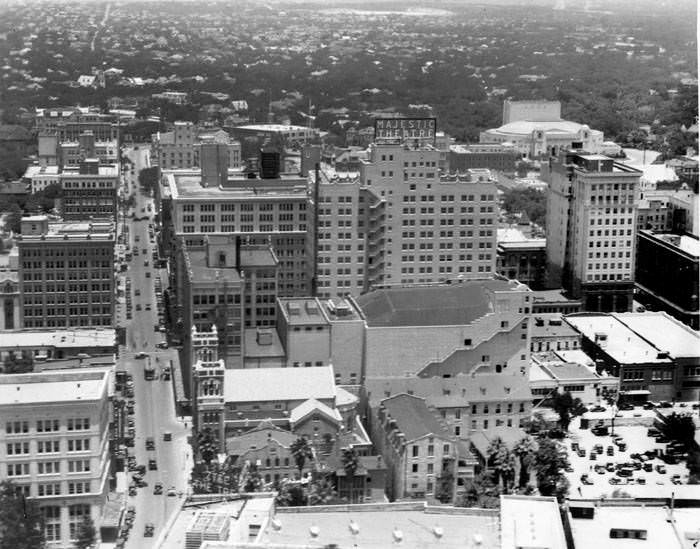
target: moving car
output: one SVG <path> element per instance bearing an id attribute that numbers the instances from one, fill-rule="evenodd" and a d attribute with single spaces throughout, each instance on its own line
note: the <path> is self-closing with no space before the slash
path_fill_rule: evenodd
<path id="1" fill-rule="evenodd" d="M 135 354 L 135 358 L 138 359 L 143 359 L 147 357 L 148 355 L 147 353 L 143 352 L 139 352 Z"/>
<path id="2" fill-rule="evenodd" d="M 151 470 L 157 470 L 157 463 L 155 459 L 149 459 L 148 465 L 148 469 Z"/>
<path id="3" fill-rule="evenodd" d="M 597 436 L 606 436 L 609 434 L 609 430 L 607 426 L 598 425 L 591 429 L 592 433 Z"/>
<path id="4" fill-rule="evenodd" d="M 147 523 L 145 526 L 144 533 L 144 537 L 153 537 L 155 528 L 153 524 L 154 523 Z"/>
<path id="5" fill-rule="evenodd" d="M 177 494 L 177 492 L 174 486 L 170 486 L 172 487 L 169 487 L 167 492 L 167 496 L 171 497 L 175 497 Z"/>
<path id="6" fill-rule="evenodd" d="M 163 436 L 163 440 L 166 441 L 171 441 L 172 439 L 172 433 L 170 432 L 165 432 Z"/>
<path id="7" fill-rule="evenodd" d="M 580 478 L 581 483 L 585 485 L 593 485 L 593 481 L 588 477 L 588 474 L 582 474 Z"/>
<path id="8" fill-rule="evenodd" d="M 162 482 L 156 482 L 154 486 L 154 492 L 153 490 L 154 495 L 162 495 L 163 493 L 163 486 Z"/>
<path id="9" fill-rule="evenodd" d="M 146 450 L 149 451 L 155 450 L 155 442 L 153 437 L 148 437 L 145 442 Z"/>
<path id="10" fill-rule="evenodd" d="M 656 467 L 656 471 L 660 474 L 666 474 L 667 471 L 664 464 L 658 464 Z"/>
<path id="11" fill-rule="evenodd" d="M 671 480 L 672 484 L 676 485 L 680 485 L 682 483 L 681 478 L 679 474 L 674 474 L 671 478 Z"/>

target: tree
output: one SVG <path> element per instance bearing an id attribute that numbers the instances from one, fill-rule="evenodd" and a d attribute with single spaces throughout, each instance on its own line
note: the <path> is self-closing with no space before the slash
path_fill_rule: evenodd
<path id="1" fill-rule="evenodd" d="M 336 494 L 333 484 L 326 476 L 320 476 L 312 480 L 309 485 L 308 496 L 308 501 L 309 505 L 322 505 L 330 503 L 335 498 Z"/>
<path id="2" fill-rule="evenodd" d="M 283 481 L 278 488 L 278 494 L 275 501 L 278 506 L 286 507 L 303 506 L 306 500 L 303 490 L 299 484 Z"/>
<path id="3" fill-rule="evenodd" d="M 44 546 L 44 525 L 43 516 L 35 500 L 26 498 L 19 488 L 9 481 L 3 481 L 0 485 L 0 549 L 36 549 Z"/>
<path id="4" fill-rule="evenodd" d="M 460 499 L 456 503 L 457 506 L 465 507 L 498 508 L 500 505 L 500 491 L 494 481 L 493 476 L 490 472 L 483 472 L 466 481 L 466 488 Z"/>
<path id="5" fill-rule="evenodd" d="M 693 444 L 695 435 L 695 426 L 692 416 L 685 414 L 679 414 L 674 412 L 667 417 L 661 427 L 661 431 L 669 439 L 683 443 L 688 448 Z"/>
<path id="6" fill-rule="evenodd" d="M 546 214 L 546 194 L 532 187 L 507 189 L 503 197 L 503 206 L 507 213 L 511 215 L 516 215 L 525 212 L 531 221 L 541 226 L 544 226 Z"/>
<path id="7" fill-rule="evenodd" d="M 503 488 L 507 492 L 515 476 L 515 456 L 507 447 L 499 436 L 490 443 L 487 451 L 489 464 L 493 469 L 496 479 Z"/>
<path id="8" fill-rule="evenodd" d="M 569 466 L 568 459 L 565 452 L 557 442 L 545 437 L 541 437 L 538 441 L 538 447 L 535 455 L 534 466 L 536 474 L 538 488 L 541 494 L 545 496 L 556 496 L 561 503 L 568 493 L 568 488 L 569 484 L 562 472 Z"/>
<path id="9" fill-rule="evenodd" d="M 538 446 L 536 440 L 532 437 L 528 435 L 519 440 L 513 448 L 513 453 L 520 460 L 519 482 L 519 486 L 523 487 L 527 485 L 529 481 L 530 473 L 533 467 Z"/>
<path id="10" fill-rule="evenodd" d="M 10 354 L 4 359 L 3 368 L 4 373 L 10 374 L 25 373 L 32 372 L 33 368 L 33 361 L 31 357 L 20 356 L 18 357 L 13 354 Z"/>
<path id="11" fill-rule="evenodd" d="M 93 548 L 96 542 L 97 532 L 94 523 L 90 514 L 85 514 L 78 526 L 77 538 L 74 544 L 76 549 L 88 549 Z"/>
<path id="12" fill-rule="evenodd" d="M 241 482 L 244 492 L 258 492 L 263 490 L 264 486 L 263 478 L 256 465 L 251 464 L 248 468 Z"/>
<path id="13" fill-rule="evenodd" d="M 216 455 L 218 453 L 219 445 L 211 428 L 207 427 L 198 433 L 197 440 L 197 445 L 199 454 L 208 466 Z"/>
<path id="14" fill-rule="evenodd" d="M 289 447 L 296 465 L 299 471 L 299 477 L 301 478 L 303 469 L 307 460 L 313 459 L 313 452 L 311 447 L 305 437 L 298 437 Z"/>
<path id="15" fill-rule="evenodd" d="M 342 449 L 341 460 L 342 464 L 345 471 L 348 477 L 353 477 L 355 473 L 360 466 L 358 454 L 354 448 L 351 447 Z"/>
<path id="16" fill-rule="evenodd" d="M 560 418 L 558 423 L 564 431 L 568 430 L 572 417 L 583 414 L 586 410 L 580 399 L 571 397 L 573 396 L 567 391 L 563 393 L 557 393 L 546 401 L 545 405 L 552 407 L 556 411 Z"/>
<path id="17" fill-rule="evenodd" d="M 159 172 L 158 166 L 154 166 L 152 167 L 144 168 L 139 172 L 138 179 L 140 185 L 143 190 L 149 192 L 155 189 L 158 184 Z"/>
<path id="18" fill-rule="evenodd" d="M 0 211 L 5 215 L 4 226 L 3 228 L 6 233 L 11 231 L 17 234 L 21 232 L 21 220 L 23 211 L 19 205 L 15 202 L 11 202 L 5 206 L 7 207 L 0 207 Z"/>

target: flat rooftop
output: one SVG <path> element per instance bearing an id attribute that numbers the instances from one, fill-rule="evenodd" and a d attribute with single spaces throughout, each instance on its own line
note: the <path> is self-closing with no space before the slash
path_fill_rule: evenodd
<path id="1" fill-rule="evenodd" d="M 74 177 L 76 176 L 88 178 L 97 176 L 100 177 L 110 176 L 111 177 L 117 177 L 119 174 L 119 169 L 118 165 L 104 165 L 100 164 L 98 167 L 98 174 L 89 173 L 91 174 L 81 174 L 78 167 L 64 167 L 62 174 L 63 176 Z"/>
<path id="2" fill-rule="evenodd" d="M 565 322 L 564 322 L 560 313 L 538 313 L 534 315 L 534 321 L 531 325 L 531 338 L 560 337 L 576 337 L 580 335 L 575 329 Z"/>
<path id="3" fill-rule="evenodd" d="M 509 249 L 518 248 L 545 248 L 546 244 L 546 238 L 529 238 L 519 229 L 511 227 L 497 229 L 497 242 L 498 246 L 503 246 Z"/>
<path id="4" fill-rule="evenodd" d="M 244 331 L 244 341 L 245 359 L 270 358 L 285 357 L 286 353 L 280 341 L 278 334 L 274 328 L 270 328 L 265 331 L 270 333 L 267 337 L 271 338 L 271 344 L 262 344 L 258 343 L 258 332 L 259 328 L 246 328 Z"/>
<path id="5" fill-rule="evenodd" d="M 650 343 L 660 351 L 667 352 L 674 358 L 683 357 L 700 357 L 700 334 L 664 312 L 646 312 L 642 313 L 617 313 L 612 315 L 617 319 Z"/>
<path id="6" fill-rule="evenodd" d="M 700 257 L 700 240 L 686 235 L 681 235 L 675 238 L 673 237 L 676 235 L 657 234 L 656 236 L 660 239 L 678 248 L 689 255 L 696 257 Z"/>
<path id="7" fill-rule="evenodd" d="M 556 498 L 552 497 L 510 496 L 501 496 L 501 549 L 541 548 L 552 549 L 567 549 L 567 544 Z M 610 547 L 604 544 L 589 545 L 584 544 L 579 547 Z"/>
<path id="8" fill-rule="evenodd" d="M 312 398 L 319 400 L 330 399 L 335 400 L 336 390 L 332 365 L 318 367 L 286 368 L 232 369 L 224 370 L 224 396 L 225 402 L 259 402 L 305 400 Z"/>
<path id="9" fill-rule="evenodd" d="M 627 507 L 617 506 L 598 506 L 594 508 L 595 515 L 593 519 L 578 519 L 574 518 L 570 519 L 572 533 L 576 547 L 587 548 L 624 549 L 628 548 L 651 549 L 680 549 L 684 547 L 677 537 L 671 524 L 666 521 L 667 513 L 666 508 L 637 505 L 632 505 Z M 646 530 L 646 539 L 613 539 L 610 535 L 611 529 L 636 530 Z M 696 524 L 698 512 L 695 508 Z"/>
<path id="10" fill-rule="evenodd" d="M 351 507 L 350 511 L 294 513 L 277 513 L 282 527 L 276 531 L 270 524 L 262 535 L 262 539 L 281 547 L 326 547 L 335 546 L 342 548 L 385 549 L 396 546 L 405 549 L 421 549 L 435 547 L 446 549 L 464 549 L 477 539 L 481 540 L 480 549 L 500 549 L 498 519 L 494 516 L 470 514 L 447 513 L 433 514 L 422 510 L 408 511 L 377 510 L 355 511 Z M 312 540 L 308 530 L 315 526 L 318 530 L 318 536 Z M 351 520 L 357 525 L 358 533 L 354 536 L 349 527 Z M 442 536 L 439 540 L 432 531 L 436 526 L 442 530 Z M 401 539 L 400 544 L 395 541 L 394 532 L 400 532 Z"/>
<path id="11" fill-rule="evenodd" d="M 321 303 L 317 298 L 311 297 L 301 298 L 278 298 L 278 308 L 282 313 L 290 326 L 307 326 L 324 325 L 328 324 L 328 320 L 324 313 Z"/>
<path id="12" fill-rule="evenodd" d="M 308 187 L 306 179 L 296 174 L 282 174 L 276 179 L 247 179 L 240 170 L 229 170 L 228 184 L 226 187 L 216 186 L 202 187 L 201 183 L 202 179 L 200 170 L 167 170 L 164 174 L 171 190 L 172 199 L 196 199 L 231 200 L 260 200 L 261 198 L 299 200 L 307 200 Z"/>
<path id="13" fill-rule="evenodd" d="M 75 370 L 20 374 L 11 374 L 0 376 L 0 405 L 44 404 L 99 400 L 107 394 L 107 387 L 109 376 L 109 370 Z"/>
<path id="14" fill-rule="evenodd" d="M 192 276 L 192 281 L 196 283 L 222 282 L 225 281 L 234 284 L 240 283 L 241 278 L 237 268 L 229 267 L 211 267 L 207 265 L 207 255 L 205 251 L 201 250 L 187 250 L 186 252 L 188 269 Z M 232 292 L 235 289 L 231 288 Z"/>
<path id="15" fill-rule="evenodd" d="M 41 347 L 70 348 L 82 348 L 114 346 L 116 342 L 116 333 L 114 329 L 93 329 L 47 330 L 22 330 L 0 331 L 0 348 L 36 348 Z"/>
<path id="16" fill-rule="evenodd" d="M 672 362 L 667 358 L 658 358 L 659 350 L 633 331 L 614 316 L 606 314 L 586 314 L 566 315 L 565 320 L 592 342 L 596 342 L 596 335 L 606 337 L 606 342 L 601 348 L 614 360 L 621 364 L 641 364 L 645 363 L 668 364 Z"/>
<path id="17" fill-rule="evenodd" d="M 432 326 L 465 325 L 493 311 L 490 291 L 516 291 L 525 288 L 516 282 L 493 279 L 484 279 L 452 284 L 429 286 L 410 286 L 375 290 L 355 298 L 369 327 Z"/>
<path id="18" fill-rule="evenodd" d="M 534 303 L 540 303 L 544 302 L 551 303 L 565 303 L 569 302 L 580 303 L 580 300 L 573 300 L 566 297 L 563 289 L 555 289 L 553 290 L 541 290 L 532 292 L 533 300 Z"/>
<path id="19" fill-rule="evenodd" d="M 309 131 L 309 128 L 305 126 L 292 125 L 272 124 L 255 124 L 253 125 L 248 125 L 238 126 L 234 129 L 239 129 L 256 131 L 279 132 L 295 131 L 300 132 L 305 132 Z"/>

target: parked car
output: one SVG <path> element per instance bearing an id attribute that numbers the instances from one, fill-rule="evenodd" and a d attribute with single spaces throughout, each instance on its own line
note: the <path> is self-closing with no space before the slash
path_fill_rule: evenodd
<path id="1" fill-rule="evenodd" d="M 606 410 L 606 408 L 602 406 L 598 405 L 592 407 L 588 410 L 591 412 L 605 412 Z"/>
<path id="2" fill-rule="evenodd" d="M 175 497 L 177 494 L 177 492 L 174 486 L 169 487 L 169 488 L 167 492 L 167 496 L 171 497 Z"/>
<path id="3" fill-rule="evenodd" d="M 581 483 L 585 485 L 593 485 L 593 481 L 589 478 L 588 474 L 582 474 L 580 478 Z"/>
<path id="4" fill-rule="evenodd" d="M 149 459 L 148 465 L 148 469 L 151 470 L 157 470 L 157 463 L 155 459 Z"/>
<path id="5" fill-rule="evenodd" d="M 132 483 L 129 486 L 128 492 L 129 496 L 136 496 L 137 494 L 137 489 L 136 484 Z"/>
<path id="6" fill-rule="evenodd" d="M 580 457 L 584 457 L 586 456 L 586 452 L 585 448 L 580 447 L 577 452 L 578 456 Z"/>
<path id="7" fill-rule="evenodd" d="M 657 464 L 659 465 L 656 465 L 656 471 L 660 474 L 666 474 L 667 470 L 666 471 L 665 465 L 661 464 Z"/>
<path id="8" fill-rule="evenodd" d="M 593 450 L 592 450 L 589 455 L 589 460 L 594 461 L 598 460 L 597 459 L 597 455 L 599 455 Z"/>
<path id="9" fill-rule="evenodd" d="M 603 445 L 601 444 L 596 444 L 594 447 L 595 452 L 598 454 L 603 454 L 604 450 Z"/>
<path id="10" fill-rule="evenodd" d="M 598 425 L 591 429 L 592 433 L 597 436 L 605 436 L 609 435 L 609 428 L 606 426 Z"/>
<path id="11" fill-rule="evenodd" d="M 608 456 L 613 456 L 614 454 L 614 448 L 612 445 L 608 445 L 610 446 L 607 446 L 606 452 Z"/>
<path id="12" fill-rule="evenodd" d="M 594 471 L 599 474 L 603 474 L 606 473 L 606 468 L 605 466 L 601 464 L 598 464 L 594 466 Z"/>
<path id="13" fill-rule="evenodd" d="M 145 526 L 144 533 L 144 537 L 153 537 L 155 528 L 153 524 L 154 523 L 147 523 Z"/>
<path id="14" fill-rule="evenodd" d="M 660 433 L 657 429 L 652 427 L 647 430 L 647 436 L 650 437 L 655 437 L 660 435 Z"/>
<path id="15" fill-rule="evenodd" d="M 606 465 L 606 470 L 609 472 L 615 472 L 615 464 L 611 462 L 608 462 Z"/>
<path id="16" fill-rule="evenodd" d="M 645 462 L 643 465 L 643 470 L 647 472 L 653 472 L 653 466 L 651 462 Z"/>
<path id="17" fill-rule="evenodd" d="M 634 410 L 634 405 L 633 405 L 630 403 L 623 403 L 618 405 L 618 409 L 624 411 Z"/>
<path id="18" fill-rule="evenodd" d="M 153 437 L 147 437 L 145 442 L 146 450 L 149 451 L 155 450 L 155 442 Z"/>
<path id="19" fill-rule="evenodd" d="M 679 485 L 682 483 L 681 478 L 679 474 L 674 474 L 671 478 L 671 482 L 675 485 Z"/>
<path id="20" fill-rule="evenodd" d="M 579 448 L 579 443 L 575 441 L 571 443 L 571 449 L 572 451 L 577 452 Z"/>
<path id="21" fill-rule="evenodd" d="M 617 476 L 625 478 L 629 478 L 633 476 L 634 472 L 635 471 L 631 468 L 627 467 L 622 467 L 624 468 L 621 468 L 616 472 Z"/>
<path id="22" fill-rule="evenodd" d="M 162 495 L 163 493 L 163 485 L 161 482 L 157 482 L 154 486 L 154 495 Z"/>
<path id="23" fill-rule="evenodd" d="M 615 477 L 611 477 L 608 482 L 612 485 L 618 485 L 623 484 L 623 481 L 619 478 Z"/>
<path id="24" fill-rule="evenodd" d="M 622 442 L 618 444 L 618 449 L 621 453 L 622 452 L 626 451 L 627 447 L 627 444 L 624 442 Z"/>
<path id="25" fill-rule="evenodd" d="M 172 439 L 172 433 L 170 432 L 165 432 L 163 436 L 163 440 L 166 441 L 171 441 Z"/>

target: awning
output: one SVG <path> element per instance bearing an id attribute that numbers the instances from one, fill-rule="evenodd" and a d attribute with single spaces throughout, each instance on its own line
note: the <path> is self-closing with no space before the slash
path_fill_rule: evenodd
<path id="1" fill-rule="evenodd" d="M 630 390 L 628 391 L 620 391 L 620 394 L 625 395 L 649 395 L 651 394 L 649 390 Z"/>

